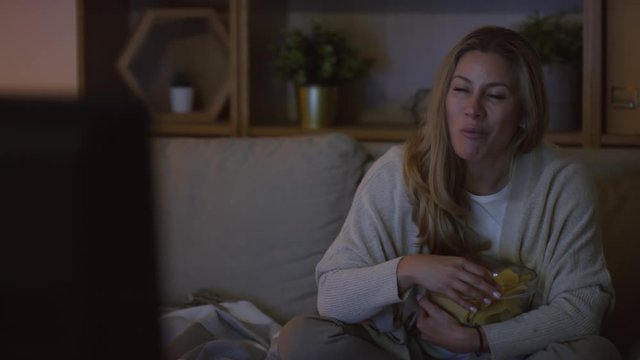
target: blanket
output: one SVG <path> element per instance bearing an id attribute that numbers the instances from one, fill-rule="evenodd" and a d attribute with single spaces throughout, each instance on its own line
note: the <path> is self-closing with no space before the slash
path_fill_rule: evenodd
<path id="1" fill-rule="evenodd" d="M 216 302 L 174 310 L 162 315 L 160 319 L 164 359 L 205 360 L 277 360 L 277 339 L 281 326 L 261 311 L 253 303 L 246 301 L 229 301 L 225 302 Z"/>

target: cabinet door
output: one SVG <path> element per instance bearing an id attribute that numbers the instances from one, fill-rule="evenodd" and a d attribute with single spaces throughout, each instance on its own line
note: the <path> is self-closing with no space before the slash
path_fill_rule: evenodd
<path id="1" fill-rule="evenodd" d="M 637 24 L 640 17 L 640 0 L 616 0 L 607 2 L 607 31 L 606 44 L 607 58 L 606 117 L 605 128 L 607 133 L 612 134 L 640 135 L 640 48 L 638 40 Z"/>

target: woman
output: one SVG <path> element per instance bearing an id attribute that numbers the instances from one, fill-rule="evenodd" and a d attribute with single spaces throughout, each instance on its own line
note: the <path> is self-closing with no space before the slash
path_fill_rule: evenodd
<path id="1" fill-rule="evenodd" d="M 450 51 L 433 86 L 424 125 L 406 145 L 392 148 L 372 166 L 360 186 L 341 232 L 316 267 L 319 317 L 298 317 L 287 324 L 281 332 L 280 355 L 285 360 L 298 358 L 357 359 L 424 358 L 483 358 L 507 359 L 529 357 L 533 359 L 618 359 L 616 347 L 597 334 L 603 317 L 613 307 L 614 293 L 603 256 L 595 210 L 596 197 L 594 187 L 584 168 L 556 155 L 552 147 L 541 143 L 548 117 L 541 67 L 534 50 L 519 34 L 506 28 L 484 27 L 469 33 Z M 440 293 L 473 312 L 477 310 L 472 300 L 490 303 L 502 296 L 489 271 L 470 259 L 479 254 L 524 266 L 537 272 L 538 293 L 530 310 L 509 320 L 476 328 L 463 325 L 431 301 L 431 294 Z"/>

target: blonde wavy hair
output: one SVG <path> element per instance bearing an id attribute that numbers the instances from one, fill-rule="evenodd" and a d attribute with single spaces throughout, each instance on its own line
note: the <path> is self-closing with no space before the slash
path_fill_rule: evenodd
<path id="1" fill-rule="evenodd" d="M 538 56 L 527 40 L 513 30 L 492 26 L 486 26 L 473 31 L 460 40 L 451 50 L 444 60 L 430 94 L 426 114 L 424 114 L 420 128 L 407 143 L 404 161 L 404 176 L 413 208 L 413 220 L 419 228 L 418 243 L 421 247 L 427 246 L 431 254 L 467 256 L 476 251 L 469 243 L 466 222 L 468 212 L 468 197 L 464 187 L 466 174 L 464 163 L 455 153 L 449 138 L 446 116 L 445 101 L 456 66 L 463 55 L 474 50 L 496 54 L 505 59 L 517 75 L 517 97 L 523 110 L 523 118 L 512 142 L 512 152 L 516 157 L 518 153 L 526 153 L 540 144 L 548 122 L 548 108 L 541 67 Z"/>

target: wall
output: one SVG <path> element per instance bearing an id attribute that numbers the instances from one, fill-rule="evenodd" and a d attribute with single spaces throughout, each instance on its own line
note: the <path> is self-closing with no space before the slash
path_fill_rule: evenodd
<path id="1" fill-rule="evenodd" d="M 79 94 L 77 20 L 76 0 L 1 0 L 0 5 L 0 63 L 0 95 L 24 96 L 29 95 L 64 97 L 75 97 Z"/>

